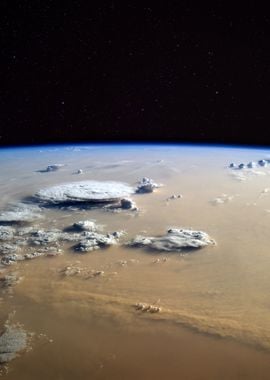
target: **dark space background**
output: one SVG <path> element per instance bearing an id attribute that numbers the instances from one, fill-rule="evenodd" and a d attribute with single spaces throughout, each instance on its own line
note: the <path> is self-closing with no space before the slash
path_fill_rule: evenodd
<path id="1" fill-rule="evenodd" d="M 65 3 L 49 0 L 21 1 L 1 0 L 0 7 L 1 68 L 0 103 L 0 145 L 70 142 L 119 141 L 154 141 L 191 142 L 270 145 L 270 38 L 269 34 L 270 14 L 257 2 L 243 2 L 239 9 L 225 1 L 206 2 L 178 1 L 70 1 Z"/>

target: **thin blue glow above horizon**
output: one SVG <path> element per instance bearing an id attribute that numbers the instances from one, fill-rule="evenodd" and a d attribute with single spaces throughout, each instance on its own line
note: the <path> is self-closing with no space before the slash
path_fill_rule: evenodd
<path id="1" fill-rule="evenodd" d="M 132 142 L 128 141 L 126 142 L 99 142 L 77 143 L 73 144 L 69 143 L 45 144 L 35 145 L 9 146 L 0 147 L 0 152 L 9 151 L 35 150 L 51 151 L 68 150 L 73 151 L 77 149 L 84 150 L 92 150 L 105 148 L 116 149 L 137 149 L 138 147 L 145 148 L 158 149 L 162 148 L 171 149 L 175 148 L 188 149 L 194 148 L 207 149 L 235 149 L 248 150 L 252 149 L 261 150 L 270 150 L 270 146 L 254 145 L 218 144 L 200 143 L 164 142 L 166 143 L 158 142 Z"/>

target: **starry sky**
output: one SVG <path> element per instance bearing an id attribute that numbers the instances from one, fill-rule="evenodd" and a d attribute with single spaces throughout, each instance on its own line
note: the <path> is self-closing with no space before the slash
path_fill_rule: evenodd
<path id="1" fill-rule="evenodd" d="M 196 142 L 270 145 L 270 31 L 270 13 L 254 2 L 245 1 L 245 7 L 231 7 L 224 1 L 207 2 L 175 1 L 69 1 L 65 5 L 53 0 L 18 1 L 2 0 L 0 7 L 1 20 L 0 27 L 1 31 L 0 145 L 53 143 L 64 142 L 125 141 Z"/>

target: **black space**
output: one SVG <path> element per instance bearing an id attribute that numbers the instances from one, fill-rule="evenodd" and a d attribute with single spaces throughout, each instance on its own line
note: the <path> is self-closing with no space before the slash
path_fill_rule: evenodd
<path id="1" fill-rule="evenodd" d="M 71 1 L 64 4 L 56 1 L 20 1 L 2 0 L 0 5 L 1 31 L 0 144 L 33 144 L 58 142 L 133 141 L 158 141 L 257 144 L 270 145 L 269 121 L 270 99 L 269 95 L 270 75 L 270 40 L 269 36 L 270 14 L 256 2 L 246 1 L 238 10 L 224 1 L 216 1 L 212 3 L 185 1 Z"/>

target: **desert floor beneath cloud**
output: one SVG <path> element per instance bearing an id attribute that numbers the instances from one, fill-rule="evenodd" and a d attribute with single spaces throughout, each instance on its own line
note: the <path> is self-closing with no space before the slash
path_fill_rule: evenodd
<path id="1" fill-rule="evenodd" d="M 109 379 L 162 379 L 166 376 L 172 379 L 268 379 L 270 371 L 270 255 L 269 248 L 270 232 L 270 166 L 239 170 L 227 168 L 230 162 L 243 163 L 268 158 L 268 150 L 215 147 L 181 146 L 73 146 L 12 149 L 0 151 L 1 176 L 0 181 L 0 206 L 2 211 L 12 203 L 28 198 L 44 187 L 75 181 L 95 180 L 100 181 L 119 181 L 134 186 L 144 176 L 164 185 L 153 193 L 131 195 L 140 211 L 123 210 L 119 212 L 112 212 L 101 209 L 68 208 L 46 208 L 42 211 L 44 218 L 32 223 L 42 229 L 64 229 L 81 220 L 94 219 L 108 231 L 126 230 L 126 234 L 120 244 L 84 254 L 76 253 L 67 242 L 62 245 L 62 254 L 56 257 L 41 257 L 0 268 L 1 274 L 15 273 L 23 279 L 8 291 L 0 288 L 0 327 L 13 312 L 12 323 L 20 323 L 26 331 L 34 333 L 31 339 L 31 351 L 25 352 L 9 364 L 9 372 L 2 377 L 6 379 Z M 125 243 L 138 235 L 153 236 L 162 235 L 170 227 L 188 228 L 204 231 L 217 242 L 217 246 L 208 246 L 188 254 L 148 251 L 143 249 L 127 247 Z M 156 305 L 162 309 L 159 313 L 144 312 L 133 307 L 137 303 Z M 56 163 L 63 164 L 57 171 L 39 172 L 48 166 Z M 75 275 L 65 275 L 66 267 L 79 269 Z M 90 275 L 95 271 L 102 271 L 102 276 Z M 183 196 L 169 199 L 174 194 Z"/>

